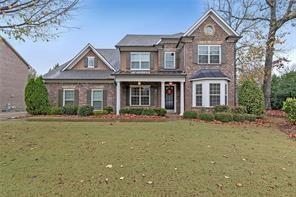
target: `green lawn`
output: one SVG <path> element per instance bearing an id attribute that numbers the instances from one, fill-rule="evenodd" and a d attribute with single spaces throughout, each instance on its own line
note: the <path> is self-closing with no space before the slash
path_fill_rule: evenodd
<path id="1" fill-rule="evenodd" d="M 159 122 L 142 123 L 138 122 L 40 122 L 18 121 L 1 121 L 0 126 L 0 196 L 148 196 L 294 196 L 296 185 L 296 142 L 289 139 L 275 128 L 247 126 L 227 126 L 185 121 Z M 106 168 L 107 164 L 112 164 L 112 168 Z M 237 187 L 237 183 L 242 183 L 241 187 Z M 120 177 L 125 177 L 121 181 Z M 108 182 L 104 181 L 108 177 Z M 152 184 L 147 183 L 152 180 Z"/>

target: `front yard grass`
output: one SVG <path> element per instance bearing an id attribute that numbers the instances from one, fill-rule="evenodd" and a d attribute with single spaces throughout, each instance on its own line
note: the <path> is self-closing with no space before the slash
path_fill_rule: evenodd
<path id="1" fill-rule="evenodd" d="M 267 127 L 218 125 L 181 120 L 168 122 L 43 122 L 17 121 L 0 121 L 0 196 L 7 196 L 168 196 L 294 196 L 296 185 L 296 142 L 290 139 L 286 135 L 275 128 Z M 106 168 L 107 164 L 112 164 L 112 168 Z"/>

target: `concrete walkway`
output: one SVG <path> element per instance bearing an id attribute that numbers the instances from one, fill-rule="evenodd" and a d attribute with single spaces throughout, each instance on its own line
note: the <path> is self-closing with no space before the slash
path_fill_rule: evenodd
<path id="1" fill-rule="evenodd" d="M 3 120 L 18 118 L 25 117 L 27 116 L 27 112 L 0 112 L 0 121 Z"/>

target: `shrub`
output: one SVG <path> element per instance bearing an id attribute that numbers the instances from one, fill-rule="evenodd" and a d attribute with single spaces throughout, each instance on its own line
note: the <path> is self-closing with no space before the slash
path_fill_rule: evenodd
<path id="1" fill-rule="evenodd" d="M 148 108 L 147 109 L 143 109 L 142 114 L 143 115 L 149 116 L 153 116 L 157 115 L 154 109 Z"/>
<path id="2" fill-rule="evenodd" d="M 64 105 L 66 106 L 62 107 L 62 114 L 67 115 L 77 115 L 78 107 L 73 105 Z"/>
<path id="3" fill-rule="evenodd" d="M 199 114 L 199 119 L 207 121 L 213 121 L 214 119 L 214 115 L 213 114 L 205 113 L 201 113 L 203 114 Z"/>
<path id="4" fill-rule="evenodd" d="M 243 114 L 235 113 L 233 115 L 233 121 L 239 122 L 243 122 L 245 120 L 245 116 Z"/>
<path id="5" fill-rule="evenodd" d="M 108 114 L 113 113 L 113 109 L 112 106 L 107 106 L 102 109 L 108 112 Z"/>
<path id="6" fill-rule="evenodd" d="M 253 114 L 244 114 L 244 117 L 246 121 L 256 121 L 257 116 Z"/>
<path id="7" fill-rule="evenodd" d="M 101 115 L 105 115 L 109 114 L 109 112 L 105 110 L 97 110 L 93 112 L 95 116 L 96 115 L 97 116 Z"/>
<path id="8" fill-rule="evenodd" d="M 160 116 L 165 116 L 167 112 L 166 109 L 162 108 L 155 108 L 154 110 L 157 115 Z"/>
<path id="9" fill-rule="evenodd" d="M 245 107 L 248 114 L 251 114 L 260 115 L 264 113 L 264 100 L 263 93 L 261 89 L 254 81 L 250 80 L 245 80 L 239 88 L 238 95 L 239 100 L 239 104 Z"/>
<path id="10" fill-rule="evenodd" d="M 243 106 L 234 106 L 236 107 L 232 107 L 230 111 L 235 114 L 245 114 L 246 112 L 246 108 Z"/>
<path id="11" fill-rule="evenodd" d="M 39 78 L 31 79 L 29 80 L 26 86 L 25 91 L 25 96 L 26 110 L 29 114 L 36 115 L 43 114 L 47 114 L 49 109 L 48 92 L 46 87 L 43 81 L 42 77 L 37 77 Z"/>
<path id="12" fill-rule="evenodd" d="M 229 107 L 225 105 L 216 105 L 218 106 L 214 106 L 213 110 L 214 108 L 214 113 L 223 112 L 228 112 L 229 111 Z"/>
<path id="13" fill-rule="evenodd" d="M 294 124 L 296 124 L 296 98 L 289 98 L 284 102 L 283 106 L 283 110 L 287 113 L 288 120 Z"/>
<path id="14" fill-rule="evenodd" d="M 197 113 L 193 111 L 185 111 L 183 115 L 184 118 L 187 119 L 193 119 L 197 118 Z"/>
<path id="15" fill-rule="evenodd" d="M 93 110 L 95 109 L 91 106 L 87 105 L 86 106 L 82 106 L 78 108 L 78 115 L 83 116 L 88 116 L 93 115 Z"/>
<path id="16" fill-rule="evenodd" d="M 51 106 L 53 107 L 49 107 L 48 114 L 53 115 L 61 115 L 62 113 L 62 108 L 57 106 Z"/>
<path id="17" fill-rule="evenodd" d="M 215 119 L 222 122 L 229 122 L 233 121 L 233 115 L 230 113 L 220 112 L 222 113 L 215 113 Z"/>

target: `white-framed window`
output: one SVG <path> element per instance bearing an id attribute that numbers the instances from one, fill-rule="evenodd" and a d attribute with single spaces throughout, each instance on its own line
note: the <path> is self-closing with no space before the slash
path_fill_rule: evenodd
<path id="1" fill-rule="evenodd" d="M 63 106 L 68 105 L 74 105 L 75 103 L 75 90 L 73 89 L 63 89 Z"/>
<path id="2" fill-rule="evenodd" d="M 93 56 L 88 56 L 87 59 L 87 67 L 90 68 L 94 68 L 95 66 L 95 57 Z"/>
<path id="3" fill-rule="evenodd" d="M 175 61 L 176 57 L 175 56 L 175 52 L 165 52 L 164 57 L 164 68 L 167 69 L 175 69 Z"/>
<path id="4" fill-rule="evenodd" d="M 214 106 L 222 104 L 220 102 L 221 98 L 220 100 L 221 93 L 220 88 L 221 90 L 220 86 L 221 87 L 220 83 L 210 83 L 209 86 L 210 84 L 209 88 L 210 96 L 210 106 Z"/>
<path id="5" fill-rule="evenodd" d="M 130 105 L 133 106 L 150 106 L 150 86 L 130 86 Z"/>
<path id="6" fill-rule="evenodd" d="M 196 84 L 195 88 L 195 92 L 196 96 L 195 99 L 196 97 L 195 106 L 202 106 L 202 84 Z"/>
<path id="7" fill-rule="evenodd" d="M 92 89 L 91 94 L 91 104 L 94 108 L 94 110 L 102 110 L 103 108 L 103 90 L 99 89 Z"/>
<path id="8" fill-rule="evenodd" d="M 220 64 L 221 62 L 221 45 L 198 45 L 198 63 L 201 64 Z"/>
<path id="9" fill-rule="evenodd" d="M 205 80 L 200 80 L 192 81 L 192 107 L 210 107 L 208 108 L 218 105 L 228 105 L 228 92 L 229 94 L 228 87 L 228 81 L 225 79 L 203 79 Z"/>
<path id="10" fill-rule="evenodd" d="M 150 70 L 150 53 L 148 52 L 131 52 L 131 70 Z"/>

